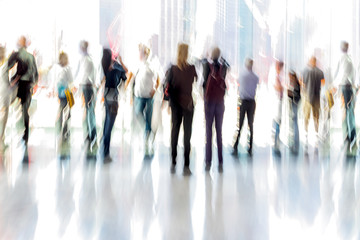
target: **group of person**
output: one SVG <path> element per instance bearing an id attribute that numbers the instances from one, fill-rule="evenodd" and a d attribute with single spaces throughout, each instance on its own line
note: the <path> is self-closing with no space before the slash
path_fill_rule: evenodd
<path id="1" fill-rule="evenodd" d="M 111 135 L 119 107 L 119 88 L 123 82 L 125 90 L 130 84 L 134 97 L 134 112 L 144 127 L 145 132 L 144 136 L 145 156 L 153 156 L 153 147 L 151 143 L 155 134 L 152 128 L 152 114 L 155 93 L 159 88 L 161 80 L 158 71 L 153 67 L 149 58 L 151 49 L 143 44 L 139 44 L 139 66 L 134 74 L 127 69 L 120 56 L 113 53 L 110 49 L 104 48 L 101 61 L 100 85 L 97 83 L 96 68 L 92 59 L 88 52 L 88 41 L 80 41 L 81 56 L 75 75 L 72 74 L 67 53 L 60 52 L 57 66 L 55 91 L 59 101 L 59 108 L 56 127 L 59 138 L 60 158 L 69 158 L 69 141 L 70 131 L 69 122 L 72 104 L 71 95 L 79 90 L 82 96 L 84 112 L 83 126 L 84 136 L 84 146 L 87 158 L 96 158 L 98 151 L 105 163 L 111 161 L 110 152 L 110 143 Z M 325 82 L 324 74 L 317 66 L 316 57 L 311 57 L 306 67 L 300 76 L 289 68 L 287 85 L 285 84 L 284 63 L 277 59 L 269 75 L 269 85 L 273 90 L 275 108 L 273 122 L 273 149 L 276 154 L 280 154 L 280 132 L 284 95 L 288 96 L 291 116 L 291 126 L 293 139 L 290 150 L 296 155 L 299 150 L 298 107 L 301 101 L 303 107 L 307 142 L 309 120 L 312 112 L 316 134 L 319 132 L 320 100 L 321 87 Z M 168 68 L 163 83 L 163 99 L 168 100 L 171 111 L 171 173 L 176 171 L 178 141 L 181 123 L 184 129 L 184 175 L 191 175 L 190 160 L 192 124 L 194 114 L 193 83 L 199 78 L 197 68 L 189 62 L 189 45 L 182 43 L 178 45 L 176 62 Z M 34 56 L 26 51 L 27 41 L 26 37 L 21 37 L 18 42 L 19 50 L 6 58 L 4 47 L 0 47 L 1 92 L 0 111 L 0 151 L 4 151 L 6 147 L 4 139 L 9 106 L 17 96 L 20 100 L 25 130 L 22 138 L 25 146 L 24 162 L 28 161 L 27 146 L 29 135 L 29 108 L 34 87 L 38 80 L 38 73 Z M 226 79 L 230 66 L 222 56 L 219 47 L 214 47 L 209 57 L 201 60 L 201 74 L 206 127 L 205 170 L 210 171 L 212 164 L 212 145 L 213 125 L 215 125 L 218 161 L 218 171 L 223 172 L 223 158 L 222 127 L 225 108 L 224 98 L 228 87 Z M 342 41 L 341 48 L 343 54 L 336 71 L 333 87 L 327 91 L 327 101 L 332 100 L 332 96 L 338 91 L 342 97 L 345 111 L 344 124 L 345 137 L 350 152 L 356 145 L 356 136 L 354 112 L 355 94 L 354 68 L 348 53 L 348 43 Z M 253 60 L 247 57 L 238 78 L 238 127 L 235 133 L 232 154 L 237 156 L 241 131 L 246 115 L 250 133 L 248 140 L 248 155 L 253 155 L 254 120 L 256 105 L 256 94 L 260 79 L 253 71 Z M 97 92 L 102 84 L 105 110 L 105 117 L 100 151 L 98 145 L 95 112 Z M 10 71 L 16 63 L 16 71 L 10 79 Z M 331 107 L 329 102 L 327 116 Z"/>

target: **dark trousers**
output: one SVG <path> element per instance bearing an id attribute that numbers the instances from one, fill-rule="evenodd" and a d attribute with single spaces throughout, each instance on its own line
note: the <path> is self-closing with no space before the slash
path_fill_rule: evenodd
<path id="1" fill-rule="evenodd" d="M 205 107 L 204 105 L 205 110 L 206 130 L 206 158 L 205 160 L 206 164 L 211 164 L 212 158 L 212 128 L 214 120 L 215 118 L 215 126 L 217 141 L 218 154 L 218 158 L 219 164 L 223 164 L 222 147 L 222 127 L 224 111 L 225 111 L 224 101 L 220 101 L 222 102 L 205 102 Z"/>
<path id="2" fill-rule="evenodd" d="M 110 144 L 111 134 L 118 111 L 118 102 L 116 101 L 106 101 L 105 99 L 105 107 L 106 113 L 104 125 L 103 134 L 103 157 L 105 157 L 109 156 Z"/>
<path id="3" fill-rule="evenodd" d="M 29 109 L 32 97 L 32 83 L 31 81 L 27 81 L 19 80 L 18 85 L 18 90 L 17 97 L 19 97 L 21 101 L 22 109 L 22 113 L 25 129 L 23 137 L 23 139 L 26 145 L 28 143 L 29 133 Z"/>
<path id="4" fill-rule="evenodd" d="M 178 140 L 180 127 L 183 120 L 184 136 L 184 164 L 185 166 L 189 166 L 190 162 L 190 151 L 191 149 L 190 142 L 192 130 L 193 110 L 188 110 L 184 109 L 179 105 L 176 103 L 171 102 L 173 103 L 170 104 L 171 108 L 171 119 L 172 123 L 171 134 L 171 141 L 172 163 L 176 165 L 177 150 Z"/>
<path id="5" fill-rule="evenodd" d="M 255 100 L 240 100 L 239 109 L 240 107 L 239 116 L 239 124 L 237 132 L 235 138 L 234 149 L 237 149 L 242 128 L 245 116 L 245 114 L 247 115 L 248 125 L 250 131 L 249 146 L 249 151 L 252 151 L 253 135 L 253 128 L 254 116 L 256 105 Z"/>
<path id="6" fill-rule="evenodd" d="M 84 85 L 83 84 L 82 88 L 85 104 L 85 113 L 83 127 L 84 131 L 85 139 L 90 141 L 90 142 L 89 146 L 97 144 L 96 143 L 97 132 L 96 130 L 95 107 L 96 98 L 94 90 L 92 86 Z"/>
<path id="7" fill-rule="evenodd" d="M 346 134 L 346 140 L 350 143 L 351 143 L 355 140 L 356 136 L 355 121 L 354 109 L 355 101 L 352 86 L 343 86 L 342 89 L 342 93 L 344 98 L 345 112 L 345 119 L 343 123 L 343 127 L 344 131 Z"/>

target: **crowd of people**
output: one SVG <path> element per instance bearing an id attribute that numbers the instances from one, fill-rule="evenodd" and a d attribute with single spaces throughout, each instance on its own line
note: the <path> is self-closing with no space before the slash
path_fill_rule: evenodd
<path id="1" fill-rule="evenodd" d="M 55 92 L 59 100 L 59 107 L 56 128 L 58 136 L 60 158 L 69 158 L 70 138 L 70 128 L 69 123 L 71 108 L 74 103 L 73 94 L 79 90 L 83 99 L 84 119 L 83 117 L 84 147 L 87 158 L 96 158 L 98 153 L 105 162 L 111 162 L 110 149 L 111 133 L 119 110 L 119 88 L 123 83 L 125 88 L 131 87 L 133 94 L 134 113 L 139 123 L 144 129 L 144 154 L 151 157 L 154 153 L 153 143 L 156 131 L 152 126 L 152 117 L 155 92 L 161 89 L 164 101 L 169 101 L 171 112 L 171 173 L 176 172 L 178 139 L 182 123 L 184 131 L 184 175 L 191 175 L 190 160 L 192 124 L 194 114 L 193 83 L 199 79 L 203 79 L 202 86 L 203 93 L 206 137 L 205 154 L 205 170 L 210 171 L 212 164 L 212 145 L 213 125 L 215 125 L 219 173 L 223 171 L 223 153 L 222 132 L 225 107 L 224 100 L 228 87 L 227 76 L 230 66 L 222 56 L 220 48 L 214 47 L 208 57 L 200 60 L 201 70 L 189 63 L 189 45 L 182 43 L 178 45 L 176 62 L 168 68 L 164 79 L 160 79 L 160 74 L 153 66 L 149 58 L 151 49 L 144 44 L 139 44 L 139 67 L 134 73 L 129 71 L 119 55 L 104 47 L 101 62 L 101 78 L 97 79 L 95 64 L 88 52 L 88 41 L 80 41 L 81 58 L 74 76 L 70 67 L 67 53 L 63 52 L 59 53 L 57 66 L 61 69 L 56 74 Z M 312 113 L 318 143 L 322 137 L 318 134 L 320 113 L 330 119 L 330 109 L 334 104 L 333 95 L 340 95 L 344 108 L 343 129 L 348 153 L 356 151 L 356 132 L 354 110 L 357 87 L 355 81 L 355 71 L 351 59 L 347 53 L 350 45 L 346 42 L 341 42 L 341 50 L 343 54 L 338 64 L 334 82 L 324 89 L 325 79 L 323 71 L 318 68 L 316 56 L 312 56 L 307 65 L 301 73 L 296 73 L 289 65 L 287 75 L 284 69 L 285 64 L 280 60 L 275 61 L 274 68 L 270 71 L 268 82 L 274 98 L 273 133 L 273 150 L 276 155 L 280 155 L 280 134 L 283 103 L 289 101 L 292 139 L 290 149 L 293 154 L 299 154 L 299 138 L 298 115 L 300 103 L 303 108 L 306 137 L 305 149 L 308 144 L 308 130 L 309 120 Z M 20 100 L 25 130 L 22 139 L 25 147 L 24 162 L 28 162 L 29 111 L 33 90 L 37 83 L 39 76 L 34 56 L 27 51 L 27 39 L 21 36 L 18 41 L 18 50 L 6 58 L 5 47 L 0 46 L 0 151 L 5 152 L 5 132 L 10 104 L 17 98 Z M 235 133 L 231 154 L 238 157 L 238 148 L 241 132 L 246 115 L 250 134 L 248 140 L 248 153 L 251 157 L 253 153 L 254 119 L 256 108 L 256 96 L 260 78 L 253 72 L 253 60 L 247 57 L 238 78 L 238 128 Z M 105 117 L 101 142 L 98 139 L 95 114 L 95 104 L 99 88 L 98 79 L 104 90 L 102 94 L 105 108 Z M 11 77 L 9 72 L 15 65 L 17 70 Z M 320 104 L 323 98 L 326 104 Z"/>

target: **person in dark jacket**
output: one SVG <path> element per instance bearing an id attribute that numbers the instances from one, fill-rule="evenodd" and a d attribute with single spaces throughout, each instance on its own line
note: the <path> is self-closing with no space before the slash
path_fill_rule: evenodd
<path id="1" fill-rule="evenodd" d="M 192 96 L 192 86 L 197 77 L 195 66 L 188 63 L 188 45 L 183 43 L 178 45 L 177 64 L 171 66 L 168 73 L 167 80 L 169 88 L 172 126 L 171 131 L 171 156 L 172 158 L 171 173 L 175 173 L 178 140 L 180 127 L 182 122 L 184 127 L 184 164 L 183 175 L 192 175 L 189 167 L 190 163 L 190 151 L 191 149 L 190 142 L 192 130 L 192 123 L 194 110 L 194 106 Z"/>
<path id="2" fill-rule="evenodd" d="M 117 63 L 115 65 L 112 59 L 112 53 L 110 49 L 104 49 L 103 52 L 102 62 L 102 66 L 105 78 L 104 98 L 104 102 L 106 114 L 104 123 L 103 134 L 102 155 L 104 162 L 108 162 L 112 161 L 110 154 L 110 144 L 111 134 L 117 114 L 118 110 L 118 87 L 121 83 L 121 81 L 127 80 L 124 68 Z"/>
<path id="3" fill-rule="evenodd" d="M 215 127 L 217 140 L 218 160 L 219 162 L 218 169 L 221 173 L 223 168 L 222 141 L 222 127 L 224 111 L 225 111 L 224 98 L 226 87 L 225 80 L 228 67 L 226 61 L 221 61 L 220 56 L 221 52 L 219 48 L 215 47 L 212 52 L 210 61 L 203 61 L 204 93 L 204 103 L 206 126 L 206 144 L 205 167 L 205 171 L 209 171 L 211 167 L 212 159 L 212 142 L 213 124 L 215 119 Z"/>

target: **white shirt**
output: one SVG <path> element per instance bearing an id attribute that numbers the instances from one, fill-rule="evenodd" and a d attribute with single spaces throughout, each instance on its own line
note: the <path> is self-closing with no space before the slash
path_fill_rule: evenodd
<path id="1" fill-rule="evenodd" d="M 354 73 L 354 69 L 351 58 L 350 58 L 348 54 L 343 54 L 339 62 L 336 70 L 334 76 L 334 84 L 337 88 L 338 87 L 342 85 L 354 85 L 355 83 Z"/>
<path id="2" fill-rule="evenodd" d="M 91 85 L 95 86 L 96 84 L 96 78 L 95 80 L 96 73 L 94 64 L 91 57 L 89 55 L 85 55 L 80 59 L 76 76 L 76 81 L 77 85 Z"/>
<path id="3" fill-rule="evenodd" d="M 151 93 L 154 89 L 155 90 L 157 75 L 149 62 L 150 61 L 146 61 L 141 63 L 135 78 L 135 84 L 134 93 L 136 97 L 147 98 L 152 98 Z"/>

